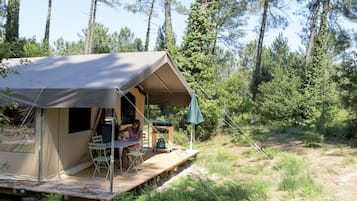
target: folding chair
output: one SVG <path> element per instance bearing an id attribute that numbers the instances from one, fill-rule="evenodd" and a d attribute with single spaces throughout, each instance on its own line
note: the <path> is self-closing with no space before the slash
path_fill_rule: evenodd
<path id="1" fill-rule="evenodd" d="M 125 171 L 127 172 L 132 169 L 135 169 L 136 171 L 137 172 L 141 163 L 145 161 L 144 160 L 143 157 L 145 153 L 143 149 L 143 147 L 141 147 L 140 150 L 130 151 L 131 152 L 127 153 L 127 156 L 129 160 L 129 166 L 127 170 Z"/>
<path id="2" fill-rule="evenodd" d="M 92 143 L 103 143 L 103 140 L 102 135 L 95 135 L 97 136 L 92 136 Z"/>
<path id="3" fill-rule="evenodd" d="M 92 161 L 95 167 L 95 169 L 93 172 L 92 177 L 94 177 L 97 172 L 100 176 L 100 170 L 103 169 L 107 169 L 107 171 L 105 179 L 109 176 L 110 169 L 109 162 L 110 160 L 106 153 L 106 145 L 102 143 L 88 143 L 90 154 Z"/>

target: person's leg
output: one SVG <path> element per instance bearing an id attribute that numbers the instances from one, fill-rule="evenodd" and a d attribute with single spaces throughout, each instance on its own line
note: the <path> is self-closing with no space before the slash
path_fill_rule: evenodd
<path id="1" fill-rule="evenodd" d="M 128 148 L 124 148 L 122 154 L 121 158 L 122 162 L 122 165 L 123 169 L 126 169 L 128 166 L 129 161 L 127 155 L 128 151 L 129 152 Z"/>

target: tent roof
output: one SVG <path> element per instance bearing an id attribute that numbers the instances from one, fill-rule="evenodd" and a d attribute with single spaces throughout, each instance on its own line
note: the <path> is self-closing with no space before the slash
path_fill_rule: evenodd
<path id="1" fill-rule="evenodd" d="M 10 69 L 18 72 L 20 74 L 10 74 L 5 78 L 0 80 L 0 90 L 10 89 L 11 95 L 0 94 L 4 97 L 22 104 L 43 108 L 86 107 L 114 107 L 117 96 L 121 96 L 131 90 L 132 88 L 137 87 L 148 96 L 149 104 L 174 105 L 188 105 L 190 100 L 191 90 L 187 83 L 173 63 L 169 55 L 165 52 L 135 52 L 135 53 L 101 54 L 50 57 L 36 58 L 28 58 L 26 64 L 18 65 L 14 65 L 14 63 L 19 63 L 21 59 L 15 59 L 7 60 L 11 65 Z"/>

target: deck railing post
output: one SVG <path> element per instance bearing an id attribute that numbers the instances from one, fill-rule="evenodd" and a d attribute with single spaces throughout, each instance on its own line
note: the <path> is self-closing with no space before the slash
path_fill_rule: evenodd
<path id="1" fill-rule="evenodd" d="M 114 140 L 115 132 L 115 109 L 112 109 L 112 125 L 111 142 L 111 148 L 110 165 L 110 192 L 113 193 L 113 184 L 114 168 L 114 142 L 115 138 Z"/>
<path id="2" fill-rule="evenodd" d="M 44 128 L 43 123 L 44 120 L 43 115 L 44 117 L 43 113 L 43 109 L 41 109 L 40 112 L 40 142 L 38 150 L 39 159 L 38 163 L 39 161 L 38 168 L 38 184 L 40 184 L 42 177 L 42 168 L 43 152 L 43 126 Z"/>

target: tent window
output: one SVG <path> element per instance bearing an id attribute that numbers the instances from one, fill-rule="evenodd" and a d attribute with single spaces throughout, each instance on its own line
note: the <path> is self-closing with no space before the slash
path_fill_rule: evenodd
<path id="1" fill-rule="evenodd" d="M 14 152 L 29 153 L 34 152 L 35 148 L 35 137 L 36 133 L 35 126 L 35 113 L 32 108 L 19 106 L 15 108 L 5 108 L 2 112 L 6 117 L 1 119 L 6 121 L 1 121 L 1 124 L 7 124 L 0 129 L 0 152 Z"/>
<path id="2" fill-rule="evenodd" d="M 135 108 L 133 105 L 133 104 L 135 105 L 135 96 L 133 95 L 129 92 L 130 93 L 125 94 L 125 96 L 121 97 L 121 118 L 122 124 L 128 124 L 135 120 Z"/>
<path id="3" fill-rule="evenodd" d="M 73 133 L 88 130 L 90 130 L 91 122 L 91 108 L 70 108 L 69 111 L 69 133 Z"/>

